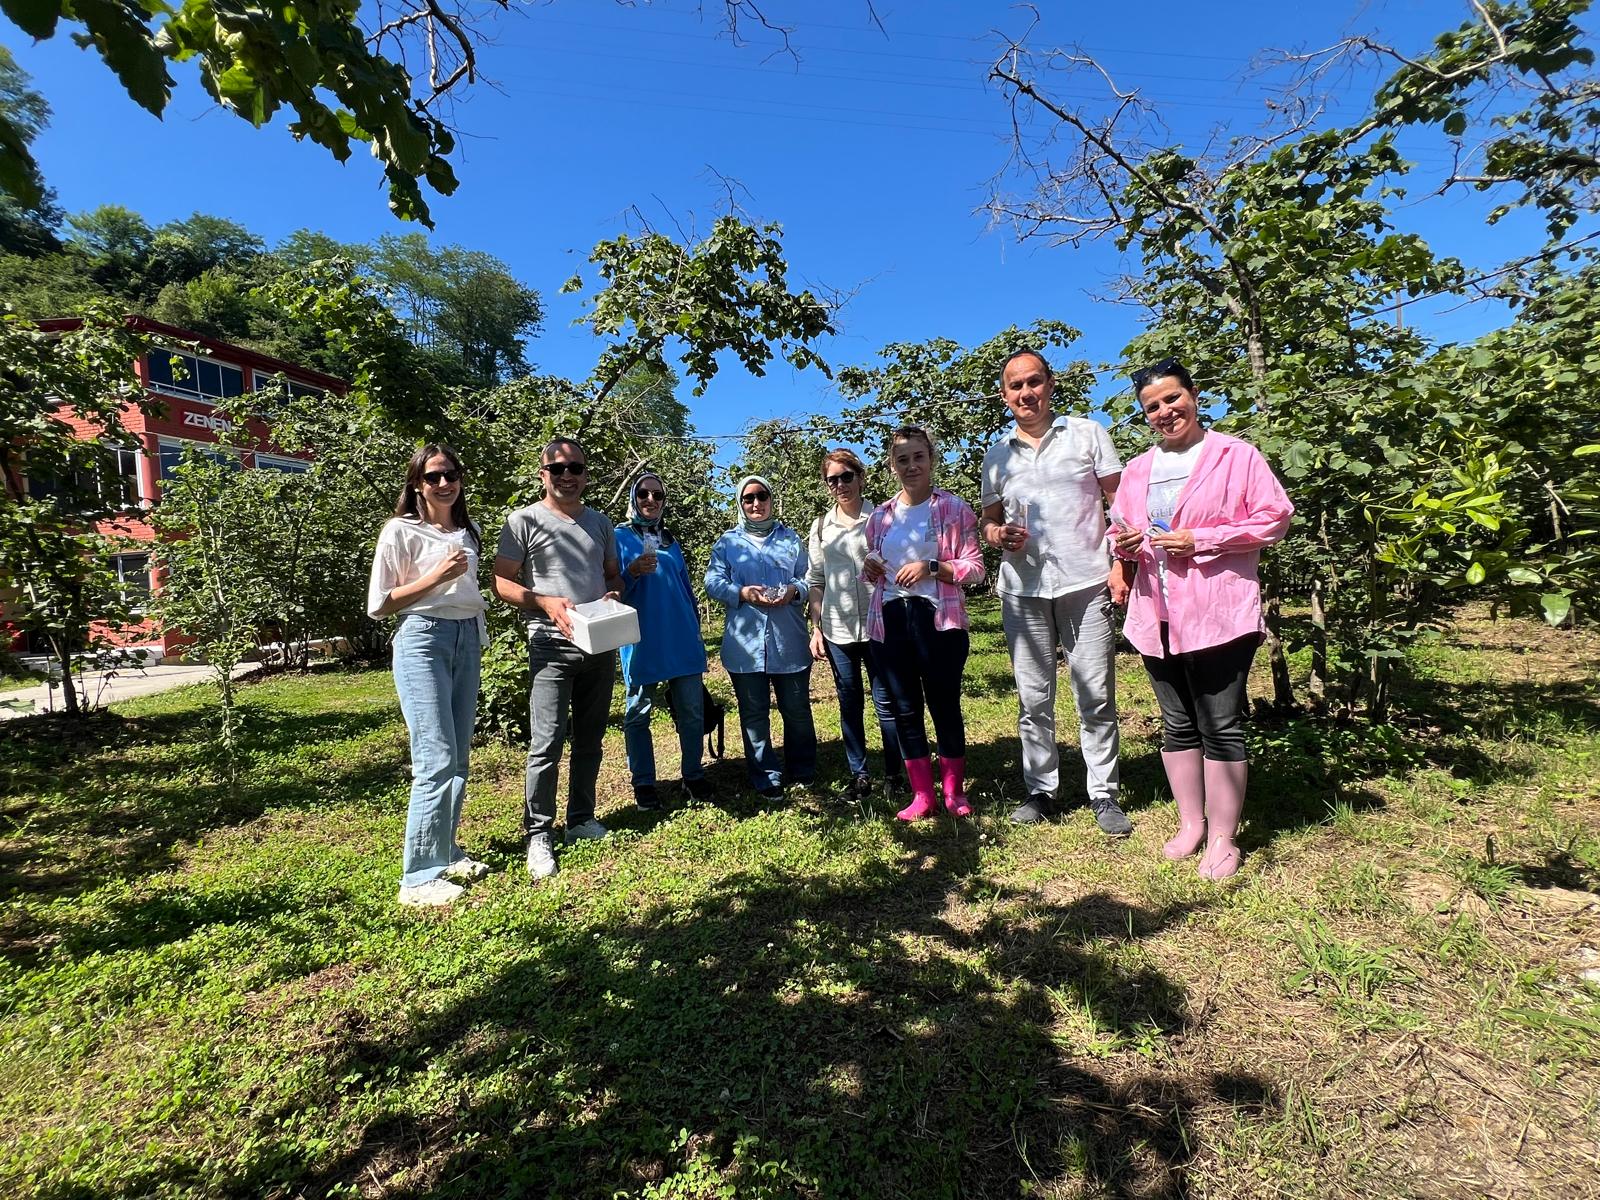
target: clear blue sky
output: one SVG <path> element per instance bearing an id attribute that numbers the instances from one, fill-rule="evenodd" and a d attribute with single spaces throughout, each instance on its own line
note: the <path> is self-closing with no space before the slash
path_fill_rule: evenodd
<path id="1" fill-rule="evenodd" d="M 541 369 L 583 378 L 600 348 L 588 331 L 572 328 L 579 298 L 556 293 L 597 241 L 620 232 L 635 205 L 658 227 L 708 228 L 724 189 L 711 172 L 740 181 L 749 213 L 783 223 L 793 277 L 855 293 L 823 355 L 836 365 L 867 362 L 883 344 L 944 336 L 975 344 L 1009 324 L 1056 317 L 1085 330 L 1078 352 L 1093 361 L 1116 360 L 1138 314 L 1092 297 L 1121 267 L 1109 244 L 1076 251 L 1020 243 L 976 212 L 1006 157 L 1009 107 L 984 77 L 1006 34 L 1027 29 L 1028 10 L 991 2 L 878 5 L 888 36 L 868 25 L 866 5 L 855 0 L 768 0 L 769 16 L 793 26 L 798 61 L 774 54 L 773 36 L 751 26 L 744 47 L 720 35 L 714 1 L 700 19 L 691 0 L 628 8 L 608 0 L 557 0 L 499 19 L 480 66 L 490 80 L 453 114 L 465 135 L 456 196 L 431 198 L 439 240 L 491 251 L 546 297 L 549 319 L 529 354 Z M 237 220 L 272 242 L 303 226 L 352 242 L 408 229 L 388 216 L 377 165 L 359 155 L 342 167 L 317 146 L 294 143 L 280 121 L 260 131 L 213 107 L 188 71 L 163 122 L 132 104 L 97 58 L 61 36 L 36 47 L 0 17 L 0 35 L 54 106 L 53 124 L 35 148 L 67 211 L 121 203 L 156 223 L 201 211 Z M 1413 0 L 1194 4 L 1157 0 L 1137 6 L 1045 3 L 1033 46 L 1079 44 L 1163 109 L 1175 140 L 1197 148 L 1220 122 L 1241 132 L 1259 125 L 1268 88 L 1247 76 L 1252 57 L 1268 47 L 1314 48 L 1352 32 L 1373 32 L 1414 51 L 1467 16 L 1466 3 Z M 779 365 L 761 380 L 728 363 L 704 398 L 685 398 L 701 433 L 736 433 L 752 417 L 836 410 L 840 400 L 824 377 Z M 1408 201 L 1399 219 L 1471 265 L 1490 267 L 1539 244 L 1530 221 L 1486 230 L 1477 197 Z M 1471 336 L 1493 315 L 1446 300 L 1416 305 L 1407 316 L 1447 339 Z M 1347 117 L 1370 96 L 1374 75 L 1342 81 Z M 1415 144 L 1415 156 L 1437 171 L 1448 163 L 1443 145 Z"/>

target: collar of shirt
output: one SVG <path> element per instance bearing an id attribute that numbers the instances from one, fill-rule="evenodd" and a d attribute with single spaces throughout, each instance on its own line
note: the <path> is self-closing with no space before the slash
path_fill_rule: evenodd
<path id="1" fill-rule="evenodd" d="M 1051 435 L 1058 430 L 1065 430 L 1068 426 L 1068 416 L 1057 413 L 1038 444 L 1042 446 L 1047 441 L 1051 440 Z M 1015 445 L 1030 446 L 1024 439 L 1019 423 L 1014 422 L 1007 435 L 1007 440 Z"/>

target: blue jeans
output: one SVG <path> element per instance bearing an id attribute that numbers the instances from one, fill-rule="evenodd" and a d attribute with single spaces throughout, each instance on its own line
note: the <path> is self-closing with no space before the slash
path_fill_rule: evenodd
<path id="1" fill-rule="evenodd" d="M 757 672 L 730 674 L 738 704 L 742 736 L 751 786 L 758 791 L 779 788 L 784 780 L 784 762 L 771 742 L 770 714 L 772 697 L 775 692 L 784 728 L 784 748 L 790 780 L 807 784 L 814 778 L 817 748 L 809 695 L 809 669 L 791 673 L 771 674 Z"/>
<path id="2" fill-rule="evenodd" d="M 450 863 L 464 856 L 455 841 L 465 795 L 470 747 L 478 699 L 481 663 L 481 639 L 477 619 L 461 620 L 402 614 L 393 642 L 393 677 L 409 733 L 412 777 L 403 855 L 402 886 L 417 886 L 439 877 Z"/>
<path id="3" fill-rule="evenodd" d="M 558 776 L 570 712 L 573 742 L 566 815 L 568 829 L 594 818 L 597 779 L 602 760 L 602 744 L 609 713 L 617 660 L 615 650 L 590 656 L 564 637 L 534 627 L 529 634 L 530 684 L 530 739 L 525 777 L 524 835 L 549 833 L 555 823 Z"/>
<path id="4" fill-rule="evenodd" d="M 679 739 L 681 760 L 681 779 L 686 782 L 705 778 L 702 760 L 703 734 L 702 675 L 693 673 L 661 682 L 634 686 L 627 689 L 625 713 L 623 721 L 624 740 L 632 785 L 636 788 L 656 784 L 655 752 L 649 729 L 659 688 L 669 689 Z"/>
<path id="5" fill-rule="evenodd" d="M 880 730 L 884 756 L 884 777 L 893 781 L 902 775 L 902 762 L 891 699 L 888 692 L 878 643 L 870 641 L 839 644 L 823 639 L 837 689 L 841 721 L 841 732 L 849 769 L 853 777 L 867 772 L 867 751 L 864 720 L 864 693 L 862 675 L 865 670 Z"/>

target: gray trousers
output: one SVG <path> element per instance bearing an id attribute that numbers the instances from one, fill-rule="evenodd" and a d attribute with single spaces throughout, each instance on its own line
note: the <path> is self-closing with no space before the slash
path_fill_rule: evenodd
<path id="1" fill-rule="evenodd" d="M 569 712 L 572 720 L 573 742 L 567 806 L 568 829 L 594 817 L 597 779 L 602 760 L 602 743 L 610 709 L 617 657 L 614 651 L 589 656 L 567 639 L 536 629 L 529 636 L 530 682 L 530 737 L 525 779 L 524 835 L 550 832 L 555 822 L 558 777 Z"/>
<path id="2" fill-rule="evenodd" d="M 1024 780 L 1029 793 L 1056 796 L 1059 786 L 1059 759 L 1055 709 L 1057 680 L 1055 648 L 1058 640 L 1067 655 L 1072 693 L 1079 714 L 1081 751 L 1085 764 L 1088 797 L 1116 797 L 1119 786 L 1119 733 L 1115 697 L 1115 628 L 1110 594 L 1102 584 L 1051 598 L 1002 595 L 1003 627 L 1014 671 L 1019 701 L 1019 730 Z"/>

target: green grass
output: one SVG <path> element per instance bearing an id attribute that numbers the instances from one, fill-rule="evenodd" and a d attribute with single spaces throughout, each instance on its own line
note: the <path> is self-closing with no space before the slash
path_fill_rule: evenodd
<path id="1" fill-rule="evenodd" d="M 1579 974 L 1600 897 L 1597 640 L 1467 620 L 1456 638 L 1418 652 L 1413 728 L 1324 730 L 1300 721 L 1255 728 L 1244 873 L 1218 886 L 1159 856 L 1176 818 L 1160 772 L 1156 710 L 1136 657 L 1120 662 L 1124 779 L 1135 836 L 1107 844 L 1083 808 L 1040 828 L 1014 829 L 1003 818 L 1021 796 L 1014 707 L 995 609 L 979 605 L 967 711 L 975 821 L 901 827 L 883 797 L 857 807 L 828 782 L 773 808 L 744 793 L 734 724 L 718 803 L 647 816 L 631 809 L 618 729 L 609 730 L 600 812 L 616 835 L 565 853 L 560 876 L 537 887 L 520 870 L 520 753 L 498 744 L 478 748 L 462 840 L 496 869 L 450 912 L 412 913 L 393 904 L 407 787 L 405 734 L 386 672 L 270 679 L 245 688 L 249 753 L 238 792 L 222 789 L 207 736 L 211 695 L 196 688 L 131 702 L 75 731 L 49 718 L 6 725 L 0 743 L 0 1181 L 26 1196 L 504 1196 L 792 1197 L 1585 1195 L 1592 1181 L 1600 1074 L 1600 989 Z M 830 680 L 812 677 L 826 781 L 844 774 Z M 1070 702 L 1063 694 L 1064 780 L 1078 794 Z M 671 778 L 676 742 L 664 720 L 655 731 L 663 778 Z M 1536 665 L 1518 647 L 1534 637 L 1563 653 Z"/>

